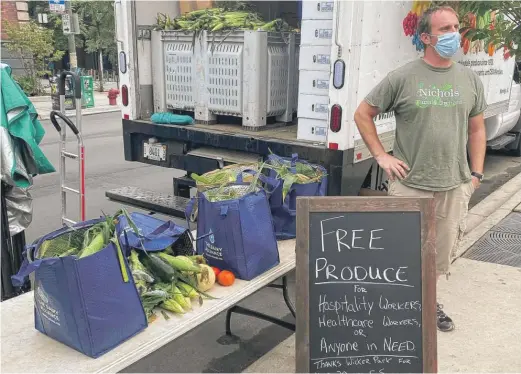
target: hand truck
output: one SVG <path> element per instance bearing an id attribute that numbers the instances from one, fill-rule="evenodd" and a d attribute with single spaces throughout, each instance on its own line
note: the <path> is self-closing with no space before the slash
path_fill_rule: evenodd
<path id="1" fill-rule="evenodd" d="M 86 218 L 85 192 L 85 153 L 83 140 L 81 132 L 82 128 L 81 118 L 82 100 L 82 94 L 80 78 L 76 73 L 68 71 L 63 71 L 58 80 L 58 88 L 60 108 L 60 112 L 52 111 L 50 115 L 51 122 L 60 134 L 60 163 L 59 167 L 60 177 L 61 207 L 61 221 L 64 226 L 77 223 L 77 222 L 67 218 L 67 204 L 66 193 L 69 192 L 79 195 L 79 220 L 84 222 Z M 76 125 L 66 116 L 65 103 L 65 86 L 67 76 L 72 76 L 74 83 L 74 95 L 76 114 Z M 79 161 L 79 189 L 74 189 L 65 185 L 66 179 L 66 158 L 68 158 Z M 77 138 L 78 154 L 74 154 L 66 151 L 66 143 L 67 139 L 66 132 L 66 126 L 60 126 L 56 117 L 59 117 L 70 128 Z"/>

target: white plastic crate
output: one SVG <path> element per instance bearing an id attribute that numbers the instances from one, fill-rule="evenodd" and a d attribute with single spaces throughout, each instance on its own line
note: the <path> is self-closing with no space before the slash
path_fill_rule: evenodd
<path id="1" fill-rule="evenodd" d="M 326 142 L 327 138 L 328 121 L 324 120 L 305 118 L 299 118 L 298 121 L 297 140 L 303 140 L 317 142 L 321 143 Z"/>
<path id="2" fill-rule="evenodd" d="M 303 20 L 301 28 L 301 46 L 309 45 L 318 46 L 329 46 L 332 44 L 333 26 L 333 20 Z"/>
<path id="3" fill-rule="evenodd" d="M 299 81 L 299 88 L 298 90 L 299 94 L 317 95 L 328 96 L 329 94 L 329 89 L 330 81 L 329 72 L 323 71 L 316 71 L 300 70 Z"/>
<path id="4" fill-rule="evenodd" d="M 195 107 L 195 95 L 193 81 L 195 70 L 195 61 L 193 37 L 193 32 L 189 33 L 173 32 L 162 32 L 164 67 L 166 104 L 168 109 L 172 109 L 192 111 Z"/>
<path id="5" fill-rule="evenodd" d="M 300 36 L 298 33 L 295 38 L 295 53 L 294 72 L 295 76 L 293 94 L 294 92 L 293 99 L 293 112 L 296 113 L 298 108 L 298 94 L 300 75 L 299 71 L 300 49 Z"/>
<path id="6" fill-rule="evenodd" d="M 297 51 L 300 41 L 296 33 L 271 33 L 259 31 L 243 31 L 212 33 L 204 31 L 196 34 L 177 31 L 162 31 L 164 62 L 163 69 L 166 81 L 165 94 L 168 108 L 194 111 L 196 122 L 214 123 L 218 115 L 242 117 L 243 125 L 252 128 L 265 126 L 268 117 L 273 117 L 282 122 L 291 122 L 295 112 L 298 93 L 298 66 Z"/>
<path id="7" fill-rule="evenodd" d="M 333 19 L 333 15 L 334 1 L 316 1 L 306 0 L 302 2 L 302 20 L 315 19 L 317 20 L 320 19 L 326 20 Z"/>
<path id="8" fill-rule="evenodd" d="M 300 70 L 309 70 L 330 71 L 331 57 L 331 46 L 311 46 L 300 46 L 299 67 Z"/>
<path id="9" fill-rule="evenodd" d="M 308 95 L 300 93 L 299 95 L 298 110 L 298 118 L 308 118 L 326 120 L 328 119 L 329 106 L 329 96 Z"/>

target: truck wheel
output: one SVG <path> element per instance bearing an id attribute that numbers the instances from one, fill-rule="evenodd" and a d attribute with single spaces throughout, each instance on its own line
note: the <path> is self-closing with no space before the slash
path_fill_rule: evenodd
<path id="1" fill-rule="evenodd" d="M 510 154 L 515 157 L 521 157 L 521 133 L 517 133 L 517 138 L 514 143 L 510 151 Z"/>

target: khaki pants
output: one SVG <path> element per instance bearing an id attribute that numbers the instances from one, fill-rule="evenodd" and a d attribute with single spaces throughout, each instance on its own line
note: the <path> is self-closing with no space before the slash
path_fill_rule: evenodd
<path id="1" fill-rule="evenodd" d="M 435 201 L 436 219 L 436 262 L 437 274 L 448 274 L 451 261 L 459 242 L 465 231 L 469 200 L 474 192 L 474 187 L 472 182 L 465 183 L 452 190 L 439 192 L 427 191 L 408 187 L 397 180 L 389 182 L 389 195 L 401 197 L 434 197 Z"/>

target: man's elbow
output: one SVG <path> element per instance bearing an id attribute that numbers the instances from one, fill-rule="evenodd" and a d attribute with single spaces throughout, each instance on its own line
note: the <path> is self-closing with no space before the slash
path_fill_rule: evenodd
<path id="1" fill-rule="evenodd" d="M 363 115 L 360 109 L 360 107 L 358 107 L 354 114 L 354 120 L 357 125 L 357 126 L 361 123 Z"/>
<path id="2" fill-rule="evenodd" d="M 357 125 L 359 125 L 364 119 L 368 117 L 367 106 L 363 101 L 358 107 L 355 112 L 354 115 L 354 120 Z"/>
<path id="3" fill-rule="evenodd" d="M 357 125 L 358 126 L 368 121 L 369 121 L 378 115 L 378 109 L 374 107 L 371 106 L 364 101 L 358 106 L 354 114 L 354 120 Z"/>

